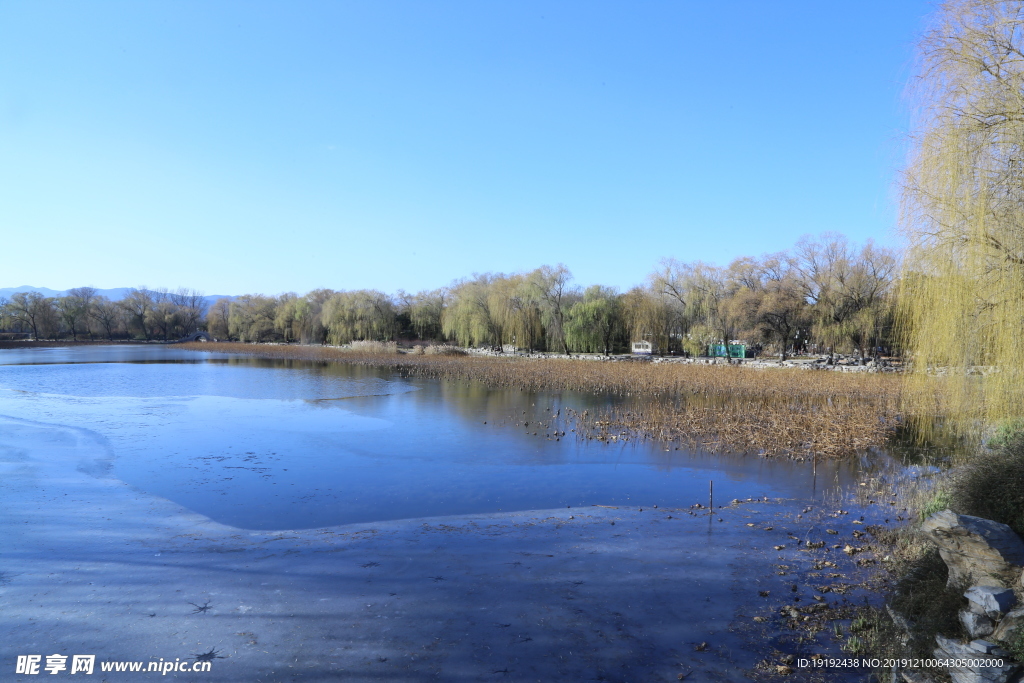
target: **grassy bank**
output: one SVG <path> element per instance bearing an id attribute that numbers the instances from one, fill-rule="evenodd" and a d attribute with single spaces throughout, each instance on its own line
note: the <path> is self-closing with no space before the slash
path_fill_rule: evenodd
<path id="1" fill-rule="evenodd" d="M 405 375 L 447 380 L 478 381 L 492 387 L 532 391 L 571 391 L 620 397 L 619 407 L 604 413 L 576 412 L 570 414 L 579 435 L 603 440 L 654 439 L 679 446 L 696 446 L 715 451 L 753 452 L 768 455 L 836 457 L 883 445 L 900 421 L 899 404 L 901 381 L 897 376 L 881 374 L 853 374 L 780 369 L 758 370 L 733 366 L 678 365 L 631 362 L 604 363 L 570 360 L 363 352 L 316 346 L 190 343 L 178 347 L 198 351 L 215 351 L 271 358 L 348 363 L 385 369 Z"/>
<path id="2" fill-rule="evenodd" d="M 857 617 L 863 625 L 863 651 L 883 659 L 917 658 L 926 659 L 933 657 L 936 634 L 955 639 L 969 639 L 968 633 L 959 619 L 959 611 L 968 608 L 964 593 L 968 585 L 947 585 L 949 570 L 935 546 L 919 532 L 917 523 L 894 529 L 881 529 L 876 539 L 891 561 L 885 563 L 886 575 L 883 588 L 888 608 L 863 607 Z M 970 515 L 1006 524 L 1018 535 L 1024 537 L 1024 433 L 1016 432 L 987 447 L 976 447 L 960 458 L 960 464 L 942 475 L 934 486 L 903 491 L 904 501 L 911 501 L 916 513 L 914 521 L 922 521 L 934 512 L 950 509 L 959 514 Z M 1024 632 L 998 643 L 1011 653 L 1012 660 L 1024 662 Z M 949 680 L 944 668 L 924 668 L 937 680 Z"/>

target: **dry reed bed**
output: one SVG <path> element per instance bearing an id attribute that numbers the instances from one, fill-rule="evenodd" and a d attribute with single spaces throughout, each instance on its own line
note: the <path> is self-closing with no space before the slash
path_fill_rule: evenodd
<path id="1" fill-rule="evenodd" d="M 258 345 L 234 343 L 190 343 L 182 348 L 251 355 L 260 357 L 346 363 L 382 368 L 406 375 L 449 380 L 478 381 L 493 387 L 533 391 L 569 391 L 621 397 L 621 406 L 600 413 L 569 411 L 578 435 L 604 440 L 653 439 L 716 451 L 753 452 L 762 454 L 831 457 L 850 455 L 883 444 L 899 422 L 900 377 L 888 374 L 854 374 L 786 369 L 759 370 L 733 366 L 667 365 L 634 362 L 598 363 L 573 360 L 371 353 L 315 346 Z"/>

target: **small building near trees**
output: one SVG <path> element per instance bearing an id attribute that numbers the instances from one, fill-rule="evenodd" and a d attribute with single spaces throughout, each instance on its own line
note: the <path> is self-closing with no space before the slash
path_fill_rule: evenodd
<path id="1" fill-rule="evenodd" d="M 707 355 L 711 357 L 736 358 L 742 359 L 746 357 L 747 351 L 746 345 L 741 343 L 731 343 L 727 345 L 719 343 L 720 344 L 709 344 L 707 350 Z"/>
<path id="2" fill-rule="evenodd" d="M 632 354 L 637 355 L 655 355 L 658 351 L 657 347 L 650 341 L 644 340 L 632 342 L 631 346 Z"/>

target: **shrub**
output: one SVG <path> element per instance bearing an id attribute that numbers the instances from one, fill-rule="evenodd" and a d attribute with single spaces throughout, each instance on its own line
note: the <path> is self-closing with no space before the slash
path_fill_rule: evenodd
<path id="1" fill-rule="evenodd" d="M 993 450 L 997 450 L 1006 446 L 1011 443 L 1014 439 L 1024 433 L 1024 419 L 1016 418 L 1003 421 L 996 426 L 987 442 L 987 446 Z"/>
<path id="2" fill-rule="evenodd" d="M 919 511 L 920 519 L 923 521 L 936 512 L 951 508 L 952 500 L 950 494 L 944 489 L 939 489 L 934 491 L 930 497 L 920 507 Z"/>
<path id="3" fill-rule="evenodd" d="M 1011 654 L 1014 660 L 1020 662 L 1024 661 L 1024 630 L 1018 628 L 1015 634 L 1010 641 L 1006 643 L 1007 647 Z"/>
<path id="4" fill-rule="evenodd" d="M 967 604 L 963 594 L 966 586 L 947 587 L 948 569 L 935 547 L 928 547 L 923 553 L 910 563 L 897 583 L 890 603 L 893 609 L 915 625 L 909 648 L 919 657 L 930 657 L 935 646 L 934 635 L 939 634 L 952 638 L 958 638 L 964 634 L 958 611 Z"/>
<path id="5" fill-rule="evenodd" d="M 1017 432 L 1007 437 L 1002 445 L 989 452 L 981 453 L 960 469 L 952 478 L 952 484 L 949 488 L 950 508 L 959 513 L 977 516 L 1006 524 L 1019 534 L 1024 535 L 1024 432 Z"/>

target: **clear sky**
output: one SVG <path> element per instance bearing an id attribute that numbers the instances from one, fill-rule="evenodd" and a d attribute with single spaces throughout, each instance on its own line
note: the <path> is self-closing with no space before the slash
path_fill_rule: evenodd
<path id="1" fill-rule="evenodd" d="M 902 97 L 917 39 L 933 6 L 920 0 L 849 2 L 744 1 L 588 2 L 298 1 L 46 2 L 2 0 L 0 8 L 0 286 L 188 286 L 219 294 L 371 288 L 387 291 L 435 288 L 475 272 L 513 272 L 563 262 L 581 284 L 638 285 L 662 257 L 718 262 L 788 248 L 803 234 L 832 230 L 894 246 L 894 175 L 901 163 L 907 116 Z"/>

